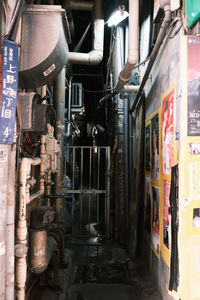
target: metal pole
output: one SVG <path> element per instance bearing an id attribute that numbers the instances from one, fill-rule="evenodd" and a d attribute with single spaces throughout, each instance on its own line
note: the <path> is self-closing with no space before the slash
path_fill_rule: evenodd
<path id="1" fill-rule="evenodd" d="M 106 238 L 109 239 L 110 235 L 110 147 L 107 147 L 106 150 L 106 159 L 107 163 L 106 178 Z"/>
<path id="2" fill-rule="evenodd" d="M 54 108 L 56 112 L 56 118 L 55 135 L 58 143 L 60 147 L 60 150 L 58 162 L 58 171 L 55 175 L 55 194 L 62 194 L 62 187 L 64 179 L 64 169 L 65 171 L 64 164 L 65 159 L 64 146 L 64 139 L 65 117 L 65 66 L 57 77 L 54 83 Z M 63 222 L 63 203 L 62 198 L 57 198 L 55 204 L 57 221 L 62 222 Z"/>

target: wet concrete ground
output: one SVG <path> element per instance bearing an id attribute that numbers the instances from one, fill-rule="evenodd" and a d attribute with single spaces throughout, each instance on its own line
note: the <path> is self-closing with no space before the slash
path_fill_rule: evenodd
<path id="1" fill-rule="evenodd" d="M 142 258 L 132 261 L 127 252 L 124 246 L 119 244 L 114 241 L 105 241 L 100 237 L 88 238 L 66 237 L 65 242 L 65 259 L 68 264 L 68 268 L 60 271 L 60 288 L 55 290 L 51 272 L 46 280 L 47 286 L 40 288 L 34 299 L 47 300 L 102 300 L 148 300 L 161 300 L 162 298 L 157 290 L 147 266 Z"/>

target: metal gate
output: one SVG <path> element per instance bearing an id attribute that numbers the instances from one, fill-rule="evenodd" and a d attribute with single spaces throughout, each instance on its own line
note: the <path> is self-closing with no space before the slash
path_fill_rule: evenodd
<path id="1" fill-rule="evenodd" d="M 72 229 L 71 231 L 72 235 L 91 236 L 97 236 L 100 234 L 109 239 L 110 225 L 110 173 L 110 147 L 84 146 L 71 146 L 69 149 L 69 154 L 71 170 L 71 189 L 66 190 L 67 194 L 71 194 L 71 205 Z"/>

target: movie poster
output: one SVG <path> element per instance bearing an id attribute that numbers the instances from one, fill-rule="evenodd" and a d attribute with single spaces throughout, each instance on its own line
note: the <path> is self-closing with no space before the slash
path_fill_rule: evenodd
<path id="1" fill-rule="evenodd" d="M 188 136 L 200 136 L 200 103 L 199 99 L 200 91 L 200 54 L 199 56 L 200 50 L 200 37 L 199 37 L 191 36 L 193 37 L 188 37 Z"/>
<path id="2" fill-rule="evenodd" d="M 170 182 L 165 180 L 164 183 L 164 226 L 163 237 L 164 243 L 168 249 L 170 249 L 171 241 L 171 216 L 169 213 L 169 208 L 170 204 L 169 200 L 170 194 L 170 188 L 171 184 Z"/>
<path id="3" fill-rule="evenodd" d="M 145 195 L 144 212 L 144 226 L 145 230 L 150 237 L 151 235 L 151 186 L 150 177 L 146 177 L 145 180 Z"/>
<path id="4" fill-rule="evenodd" d="M 160 203 L 159 188 L 152 186 L 152 207 L 153 205 L 152 214 L 152 243 L 154 248 L 159 255 L 160 252 L 160 233 L 159 235 L 160 229 Z"/>
<path id="5" fill-rule="evenodd" d="M 146 171 L 149 171 L 150 173 L 150 163 L 151 165 L 150 160 L 150 125 L 148 125 L 145 129 L 145 157 L 146 167 Z"/>
<path id="6" fill-rule="evenodd" d="M 152 179 L 157 180 L 159 179 L 159 114 L 157 114 L 152 118 L 151 123 L 151 142 L 152 152 L 151 150 L 152 156 L 151 160 L 152 162 Z"/>
<path id="7" fill-rule="evenodd" d="M 174 127 L 174 90 L 173 88 L 166 96 L 163 100 L 162 103 L 161 124 L 161 137 L 162 157 L 162 166 L 163 174 L 171 174 L 171 168 L 174 164 L 174 136 L 175 132 Z"/>

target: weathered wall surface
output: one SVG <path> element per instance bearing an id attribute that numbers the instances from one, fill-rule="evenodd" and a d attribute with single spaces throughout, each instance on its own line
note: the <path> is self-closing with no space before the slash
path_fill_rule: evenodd
<path id="1" fill-rule="evenodd" d="M 180 59 L 181 47 L 180 40 L 181 32 L 172 39 L 166 39 L 163 44 L 156 59 L 148 81 L 145 87 L 145 94 L 146 98 L 145 105 L 145 114 L 146 126 L 148 125 L 152 126 L 152 119 L 155 114 L 159 113 L 159 176 L 156 181 L 152 176 L 152 170 L 145 170 L 145 178 L 148 177 L 151 184 L 151 189 L 153 185 L 159 192 L 159 235 L 158 239 L 159 249 L 157 252 L 153 240 L 152 224 L 151 227 L 151 234 L 146 235 L 144 242 L 144 253 L 146 258 L 149 263 L 151 271 L 153 274 L 161 292 L 163 299 L 168 300 L 174 299 L 168 294 L 169 278 L 170 252 L 170 245 L 168 249 L 164 243 L 164 235 L 163 231 L 164 223 L 164 203 L 165 199 L 164 192 L 164 184 L 165 180 L 171 181 L 171 176 L 163 174 L 162 163 L 161 128 L 161 115 L 162 111 L 161 105 L 163 96 L 170 88 L 174 87 L 174 139 L 179 138 L 180 118 L 180 107 L 181 91 L 182 87 L 180 78 L 181 76 L 181 63 Z M 178 160 L 178 146 L 174 150 L 176 158 L 174 162 Z M 150 145 L 152 154 L 152 142 L 151 140 Z M 178 145 L 179 143 L 178 139 L 174 141 Z M 151 129 L 151 138 L 152 140 L 152 128 Z"/>

